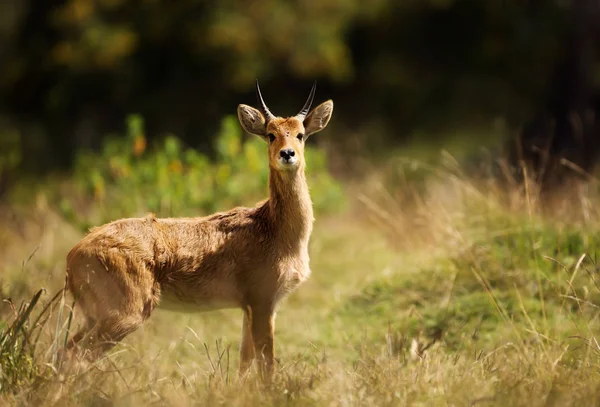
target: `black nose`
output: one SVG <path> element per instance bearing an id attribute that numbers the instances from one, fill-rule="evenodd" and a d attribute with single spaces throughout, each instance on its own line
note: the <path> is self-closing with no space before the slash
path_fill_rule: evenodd
<path id="1" fill-rule="evenodd" d="M 286 160 L 289 160 L 290 158 L 295 156 L 295 151 L 292 149 L 283 149 L 281 150 L 280 151 L 280 156 Z"/>

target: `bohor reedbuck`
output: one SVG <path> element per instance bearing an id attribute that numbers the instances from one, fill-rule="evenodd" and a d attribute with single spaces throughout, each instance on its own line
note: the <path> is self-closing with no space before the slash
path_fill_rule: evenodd
<path id="1" fill-rule="evenodd" d="M 279 301 L 310 276 L 308 247 L 314 221 L 312 204 L 305 175 L 304 146 L 309 136 L 322 130 L 327 126 L 333 112 L 333 102 L 329 100 L 310 110 L 316 89 L 315 83 L 305 104 L 297 115 L 285 118 L 273 115 L 265 104 L 257 81 L 256 88 L 259 109 L 240 103 L 236 111 L 243 130 L 264 139 L 268 147 L 269 179 L 268 183 L 269 197 L 254 207 L 238 207 L 204 217 L 188 218 L 158 218 L 152 215 L 141 218 L 121 219 L 92 229 L 67 255 L 66 283 L 85 317 L 84 327 L 69 340 L 68 351 L 91 358 L 97 358 L 143 324 L 156 307 L 176 309 L 199 309 L 241 308 L 244 314 L 241 341 L 240 372 L 245 372 L 255 359 L 259 360 L 263 372 L 272 373 L 274 357 L 274 328 L 277 306 Z"/>

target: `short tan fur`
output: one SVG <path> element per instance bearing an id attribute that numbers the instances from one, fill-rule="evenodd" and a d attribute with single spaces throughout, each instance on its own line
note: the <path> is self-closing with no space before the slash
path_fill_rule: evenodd
<path id="1" fill-rule="evenodd" d="M 308 245 L 314 219 L 312 205 L 305 176 L 304 143 L 309 136 L 325 128 L 333 112 L 333 103 L 330 99 L 308 113 L 315 89 L 314 85 L 307 102 L 299 114 L 288 118 L 274 117 L 266 107 L 257 83 L 257 93 L 260 110 L 246 105 L 238 105 L 238 115 L 241 125 L 247 132 L 263 138 L 268 144 L 269 178 L 269 198 L 250 208 L 241 207 L 199 218 L 157 218 L 152 215 L 142 218 L 123 219 L 92 229 L 67 255 L 67 285 L 86 317 L 85 326 L 69 341 L 69 349 L 96 358 L 143 324 L 157 306 L 175 309 L 196 309 L 241 308 L 244 313 L 242 333 L 240 372 L 245 373 L 257 355 L 265 372 L 272 372 L 274 357 L 274 326 L 277 303 L 310 276 Z"/>

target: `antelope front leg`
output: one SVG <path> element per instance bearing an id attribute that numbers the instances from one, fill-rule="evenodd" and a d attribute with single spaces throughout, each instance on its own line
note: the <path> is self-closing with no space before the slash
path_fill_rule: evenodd
<path id="1" fill-rule="evenodd" d="M 256 355 L 262 375 L 267 377 L 271 375 L 273 370 L 274 356 L 274 333 L 275 313 L 272 307 L 258 307 L 253 309 L 251 329 Z"/>
<path id="2" fill-rule="evenodd" d="M 255 351 L 253 338 L 252 333 L 252 309 L 249 305 L 245 307 L 244 314 L 242 330 L 242 337 L 240 351 L 240 361 L 239 374 L 243 375 L 247 372 L 251 365 L 251 364 L 255 357 Z"/>

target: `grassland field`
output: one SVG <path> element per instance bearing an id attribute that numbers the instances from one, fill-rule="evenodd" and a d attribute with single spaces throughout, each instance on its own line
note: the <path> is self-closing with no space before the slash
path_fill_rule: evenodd
<path id="1" fill-rule="evenodd" d="M 50 299 L 63 285 L 66 253 L 85 233 L 55 210 L 42 193 L 33 196 L 27 205 L 2 207 L 0 217 L 0 293 L 2 297 L 0 331 L 0 405 L 179 406 L 250 405 L 330 406 L 592 406 L 600 404 L 600 346 L 599 342 L 600 280 L 597 256 L 600 250 L 600 196 L 595 183 L 567 190 L 557 204 L 543 206 L 532 183 L 500 190 L 494 179 L 472 179 L 459 166 L 432 169 L 422 181 L 392 184 L 378 171 L 345 187 L 348 209 L 317 216 L 310 248 L 312 278 L 282 303 L 277 316 L 275 344 L 278 362 L 272 382 L 262 383 L 255 374 L 240 380 L 236 375 L 242 314 L 236 310 L 184 314 L 157 310 L 146 324 L 94 365 L 63 374 L 55 369 L 56 348 L 62 343 L 68 326 L 72 330 L 80 323 L 77 308 L 69 321 L 70 297 Z M 29 315 L 21 319 L 31 298 L 41 288 L 45 289 Z M 35 324 L 35 317 L 50 303 L 46 315 Z"/>

